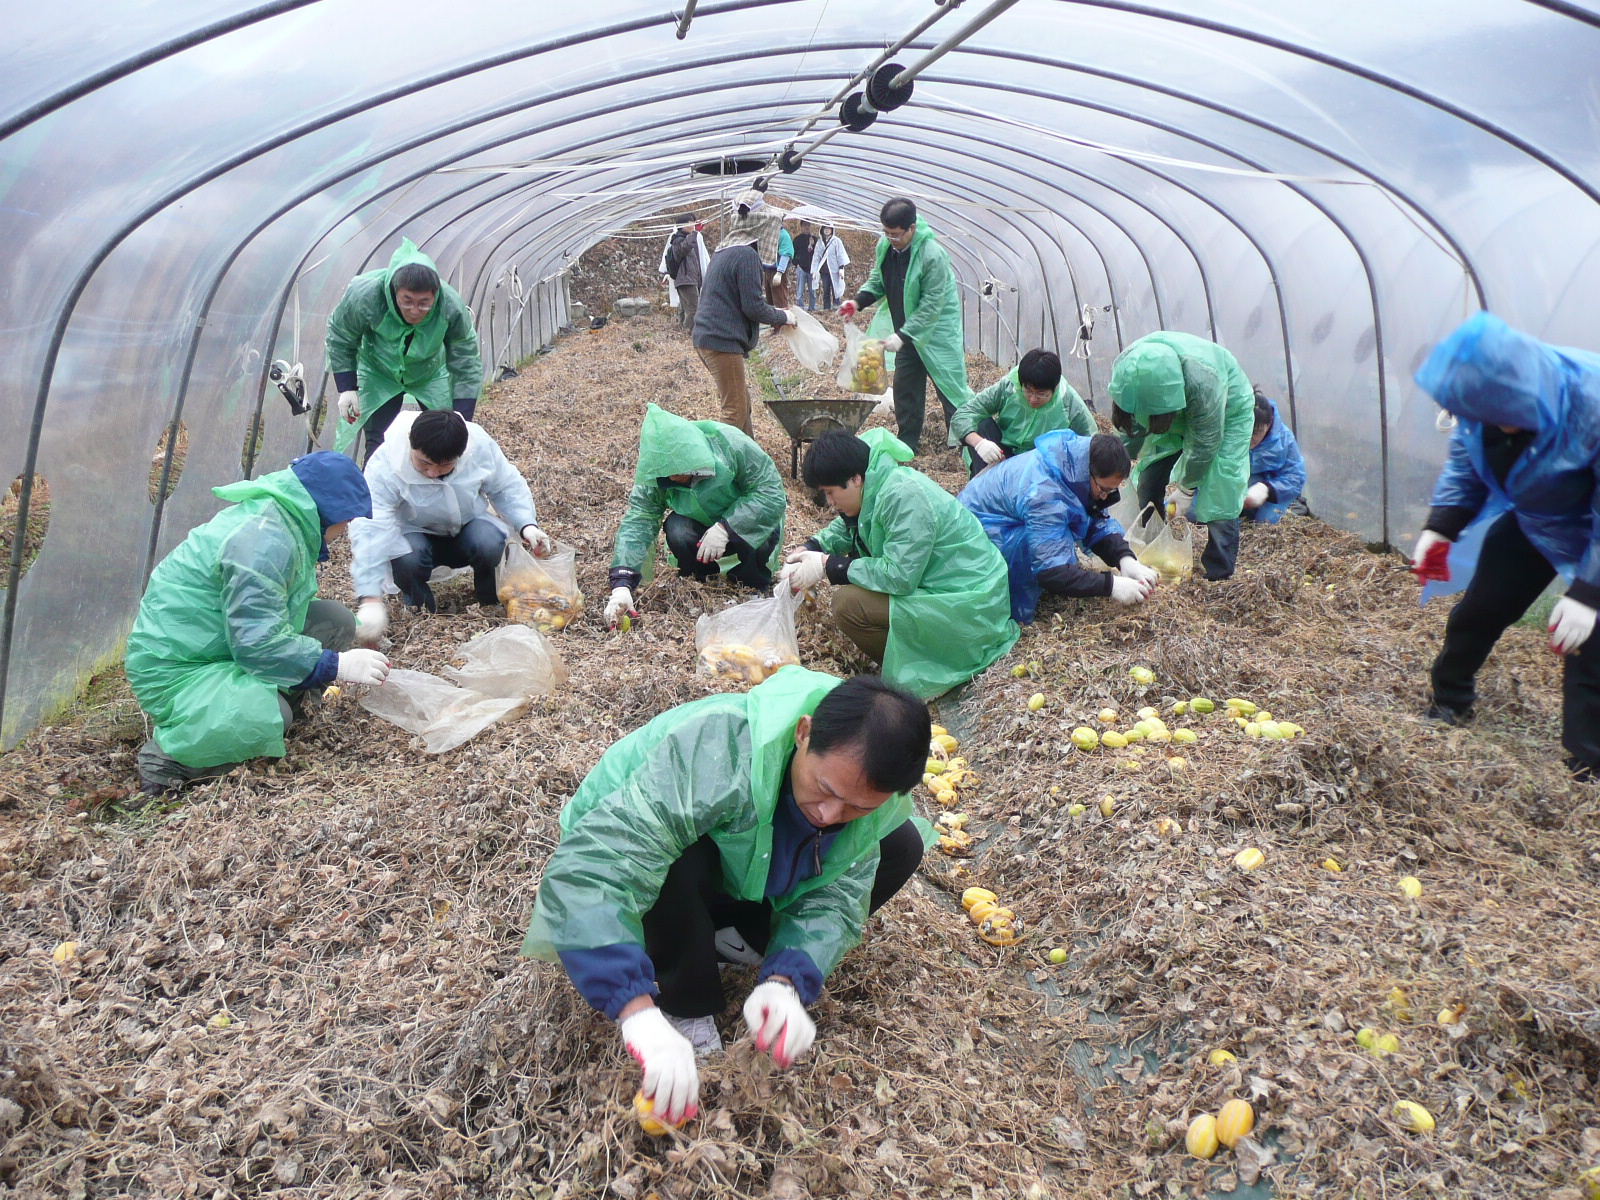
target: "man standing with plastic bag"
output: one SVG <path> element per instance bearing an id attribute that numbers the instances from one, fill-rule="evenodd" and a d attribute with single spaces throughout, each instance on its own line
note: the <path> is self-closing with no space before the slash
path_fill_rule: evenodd
<path id="1" fill-rule="evenodd" d="M 678 310 L 677 326 L 682 330 L 692 330 L 698 306 L 698 298 L 704 274 L 709 258 L 699 226 L 692 214 L 683 214 L 678 219 L 677 228 L 666 243 L 658 269 L 669 292 L 670 303 Z"/>
<path id="2" fill-rule="evenodd" d="M 316 599 L 318 562 L 328 560 L 327 543 L 343 535 L 350 520 L 371 515 L 369 491 L 358 467 L 346 456 L 323 450 L 295 460 L 284 470 L 212 490 L 230 506 L 191 532 L 153 571 L 127 644 L 126 673 L 135 696 L 155 728 L 137 756 L 141 785 L 150 795 L 173 791 L 191 782 L 223 774 L 248 758 L 284 756 L 284 733 L 294 721 L 302 694 L 336 681 L 380 685 L 388 673 L 388 660 L 375 650 L 352 650 L 357 618 L 341 604 Z"/>
<path id="3" fill-rule="evenodd" d="M 959 495 L 960 503 L 975 515 L 1004 558 L 1008 566 L 1012 619 L 1025 625 L 1033 621 L 1042 591 L 1078 598 L 1108 597 L 1124 606 L 1143 603 L 1158 580 L 1157 572 L 1137 561 L 1118 522 L 1106 514 L 1132 469 L 1128 453 L 1116 435 L 1097 433 L 1088 438 L 1068 429 L 1041 434 L 1032 451 L 1022 453 L 977 476 Z M 1082 567 L 1077 563 L 1080 543 L 1118 571 L 1115 575 Z"/>
<path id="4" fill-rule="evenodd" d="M 989 465 L 1033 449 L 1037 438 L 1050 431 L 1065 428 L 1089 438 L 1099 430 L 1092 413 L 1070 383 L 1065 380 L 1060 359 L 1054 352 L 1037 348 L 1028 351 L 1011 371 L 958 408 L 951 422 L 951 434 L 965 447 L 962 452 L 972 478 Z"/>
<path id="5" fill-rule="evenodd" d="M 1581 779 L 1600 778 L 1600 648 L 1592 637 L 1600 604 L 1600 355 L 1548 345 L 1512 328 L 1486 312 L 1468 318 L 1436 348 L 1417 373 L 1417 384 L 1456 419 L 1448 458 L 1435 487 L 1430 514 L 1414 551 L 1414 570 L 1421 581 L 1449 582 L 1454 574 L 1471 578 L 1447 621 L 1443 646 L 1431 669 L 1432 701 L 1427 716 L 1456 725 L 1472 717 L 1476 675 L 1504 630 L 1522 616 L 1558 573 L 1569 583 L 1549 619 L 1550 649 L 1563 657 L 1563 743 L 1568 767 Z M 1482 537 L 1474 563 L 1469 548 Z"/>
<path id="6" fill-rule="evenodd" d="M 358 642 L 374 644 L 389 624 L 384 596 L 392 584 L 413 611 L 437 612 L 437 603 L 429 581 L 435 567 L 472 567 L 476 602 L 485 609 L 497 603 L 496 574 L 510 529 L 515 529 L 535 557 L 551 554 L 554 542 L 539 528 L 529 486 L 487 431 L 449 410 L 431 410 L 413 416 L 404 413 L 391 428 L 394 434 L 366 464 L 365 477 L 372 496 L 372 520 L 357 522 L 351 529 L 353 587 L 360 598 Z"/>
<path id="7" fill-rule="evenodd" d="M 404 238 L 385 269 L 364 273 L 351 282 L 327 322 L 327 365 L 339 394 L 335 449 L 347 453 L 360 432 L 365 431 L 365 461 L 371 460 L 408 394 L 424 409 L 454 409 L 471 421 L 483 378 L 478 341 L 467 306 L 458 293 L 442 281 L 432 260 Z"/>
<path id="8" fill-rule="evenodd" d="M 1283 421 L 1274 403 L 1257 388 L 1254 392 L 1255 411 L 1250 454 L 1250 479 L 1244 502 L 1243 519 L 1266 524 L 1278 524 L 1283 513 L 1300 497 L 1306 481 L 1305 464 L 1294 434 Z"/>
<path id="9" fill-rule="evenodd" d="M 681 572 L 703 581 L 726 569 L 729 580 L 762 591 L 770 589 L 781 546 L 787 496 L 778 469 L 766 452 L 740 430 L 719 422 L 689 421 L 650 403 L 643 422 L 634 484 L 617 534 L 610 572 L 611 596 L 603 612 L 608 626 L 615 627 L 623 616 L 638 617 L 633 595 L 654 557 L 658 534 L 665 528 L 668 548 Z"/>
<path id="10" fill-rule="evenodd" d="M 924 703 L 870 675 L 845 681 L 790 666 L 747 693 L 712 696 L 674 708 L 618 742 L 602 756 L 560 815 L 561 841 L 544 868 L 522 954 L 562 964 L 582 997 L 613 1021 L 643 1074 L 640 1091 L 654 1106 L 654 1118 L 677 1126 L 698 1111 L 698 1059 L 722 1050 L 715 1018 L 726 1007 L 718 962 L 757 965 L 757 983 L 742 1008 L 757 1047 L 786 1069 L 812 1046 L 817 1028 L 807 1011 L 844 955 L 860 941 L 867 916 L 894 895 L 914 873 L 930 837 L 926 825 L 913 820 L 909 792 L 924 771 L 931 723 Z"/>
<path id="11" fill-rule="evenodd" d="M 806 486 L 820 489 L 839 517 L 790 555 L 780 577 L 796 593 L 826 581 L 835 586 L 831 605 L 836 625 L 869 657 L 882 664 L 884 678 L 926 699 L 940 695 L 992 664 L 1015 644 L 1020 630 L 1011 619 L 1006 565 L 974 515 L 927 476 L 907 466 L 913 457 L 909 448 L 881 427 L 858 436 L 835 429 L 812 442 L 802 467 Z"/>
<path id="12" fill-rule="evenodd" d="M 919 451 L 926 409 L 926 384 L 931 377 L 948 425 L 959 407 L 973 398 L 966 371 L 962 309 L 958 285 L 949 257 L 910 199 L 896 198 L 886 202 L 879 213 L 884 233 L 877 244 L 874 266 L 854 300 L 845 300 L 838 311 L 845 320 L 880 300 L 886 301 L 869 324 L 868 336 L 884 340 L 884 351 L 894 354 L 894 403 L 898 436 L 916 455 Z"/>
<path id="13" fill-rule="evenodd" d="M 1137 464 L 1134 481 L 1141 510 L 1152 504 L 1163 511 L 1163 499 L 1177 505 L 1182 515 L 1207 526 L 1209 537 L 1200 561 L 1206 579 L 1223 580 L 1233 575 L 1238 551 L 1239 526 L 1250 470 L 1249 450 L 1254 421 L 1254 390 L 1232 354 L 1216 343 L 1188 334 L 1160 330 L 1131 343 L 1115 360 L 1108 389 L 1113 405 L 1112 419 Z"/>

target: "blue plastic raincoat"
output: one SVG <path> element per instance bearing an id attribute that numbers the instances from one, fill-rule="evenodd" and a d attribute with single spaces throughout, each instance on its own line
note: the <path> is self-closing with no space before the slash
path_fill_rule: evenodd
<path id="1" fill-rule="evenodd" d="M 1476 563 L 1466 561 L 1487 525 L 1508 510 L 1514 510 L 1520 530 L 1568 582 L 1580 581 L 1590 589 L 1600 586 L 1600 355 L 1543 343 L 1484 311 L 1468 318 L 1437 347 L 1416 374 L 1416 383 L 1457 419 L 1448 457 L 1432 493 L 1432 506 L 1466 508 L 1478 515 L 1452 548 L 1450 590 L 1465 586 Z M 1483 425 L 1504 425 L 1538 434 L 1508 473 L 1504 487 L 1498 483 L 1484 456 Z"/>
<path id="2" fill-rule="evenodd" d="M 1040 435 L 1033 451 L 1015 456 L 982 472 L 959 494 L 960 503 L 973 512 L 1005 560 L 1008 569 L 1012 619 L 1025 624 L 1033 621 L 1041 593 L 1038 578 L 1041 572 L 1077 562 L 1077 546 L 1093 547 L 1110 535 L 1121 539 L 1124 532 L 1117 520 L 1089 509 L 1094 502 L 1090 485 L 1089 450 L 1091 439 L 1066 429 Z"/>
<path id="3" fill-rule="evenodd" d="M 1283 513 L 1300 496 L 1306 481 L 1305 465 L 1295 436 L 1282 419 L 1275 402 L 1267 400 L 1273 411 L 1273 423 L 1265 438 L 1250 451 L 1250 485 L 1265 482 L 1272 490 L 1272 498 L 1255 510 L 1253 519 L 1259 523 L 1274 524 L 1279 522 Z"/>

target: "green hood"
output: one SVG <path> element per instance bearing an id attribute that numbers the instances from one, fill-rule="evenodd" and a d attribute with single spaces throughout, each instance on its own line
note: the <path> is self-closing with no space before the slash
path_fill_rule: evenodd
<path id="1" fill-rule="evenodd" d="M 252 479 L 212 488 L 214 495 L 229 503 L 236 504 L 253 499 L 264 498 L 275 502 L 294 531 L 302 538 L 314 561 L 318 558 L 322 547 L 322 528 L 315 501 L 292 469 L 285 469 Z"/>
<path id="2" fill-rule="evenodd" d="M 439 273 L 436 263 L 409 239 L 403 237 L 400 245 L 393 254 L 383 276 L 383 294 L 386 308 L 395 319 L 405 323 L 394 301 L 392 281 L 395 272 L 402 267 L 414 263 L 419 263 Z M 415 328 L 426 325 L 442 313 L 443 306 L 436 302 L 426 318 Z"/>
<path id="3" fill-rule="evenodd" d="M 647 408 L 641 431 L 637 477 L 653 480 L 680 474 L 707 476 L 716 474 L 717 462 L 706 435 L 689 420 L 666 411 L 651 402 Z"/>
<path id="4" fill-rule="evenodd" d="M 912 462 L 915 454 L 887 428 L 879 427 L 862 432 L 857 437 L 869 446 L 870 455 L 866 479 L 872 480 L 901 464 Z"/>
<path id="5" fill-rule="evenodd" d="M 1175 348 L 1159 342 L 1142 339 L 1118 357 L 1114 364 L 1108 391 L 1114 405 L 1138 417 L 1180 412 L 1186 407 L 1186 395 L 1181 358 Z"/>

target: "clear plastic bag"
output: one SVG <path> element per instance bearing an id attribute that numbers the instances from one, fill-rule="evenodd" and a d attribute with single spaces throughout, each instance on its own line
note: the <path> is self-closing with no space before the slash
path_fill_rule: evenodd
<path id="1" fill-rule="evenodd" d="M 576 551 L 574 546 L 557 541 L 552 555 L 537 559 L 525 549 L 517 538 L 509 536 L 496 574 L 497 596 L 506 607 L 509 620 L 529 625 L 544 633 L 558 632 L 577 619 L 583 610 L 583 596 L 576 583 Z"/>
<path id="2" fill-rule="evenodd" d="M 880 396 L 889 391 L 893 374 L 887 369 L 884 345 L 881 340 L 866 337 L 854 323 L 846 322 L 844 327 L 845 343 L 844 353 L 836 379 L 838 386 L 847 391 L 874 397 Z"/>
<path id="3" fill-rule="evenodd" d="M 839 347 L 838 339 L 805 310 L 792 308 L 787 311 L 797 320 L 780 328 L 780 333 L 800 364 L 817 374 L 825 374 L 831 365 Z"/>
<path id="4" fill-rule="evenodd" d="M 1189 522 L 1172 519 L 1163 522 L 1152 507 L 1140 525 L 1149 539 L 1138 544 L 1135 549 L 1135 555 L 1139 562 L 1157 571 L 1163 583 L 1177 583 L 1186 579 L 1193 573 L 1193 527 Z M 1181 532 L 1175 530 L 1181 524 Z"/>
<path id="5" fill-rule="evenodd" d="M 494 723 L 527 709 L 527 697 L 492 697 L 473 690 L 461 688 L 435 676 L 422 672 L 395 668 L 382 685 L 366 689 L 359 702 L 364 709 L 422 738 L 426 753 L 439 754 L 458 747 Z"/>
<path id="6" fill-rule="evenodd" d="M 551 694 L 567 682 L 567 671 L 557 651 L 538 631 L 520 624 L 504 626 L 481 634 L 462 646 L 459 655 L 466 660 L 463 666 L 445 666 L 442 673 L 462 687 L 494 698 L 517 698 Z"/>
<path id="7" fill-rule="evenodd" d="M 785 587 L 778 596 L 750 601 L 715 613 L 700 615 L 696 625 L 696 646 L 700 672 L 758 684 L 786 665 L 798 665 L 800 661 L 794 616 L 801 597 L 791 595 Z"/>
<path id="8" fill-rule="evenodd" d="M 1146 539 L 1138 535 L 1141 519 L 1145 514 L 1140 509 L 1137 496 L 1131 486 L 1120 495 L 1119 501 L 1107 511 L 1107 515 L 1118 522 L 1132 546 L 1137 538 L 1141 541 Z M 1147 506 L 1146 512 L 1153 511 L 1153 506 Z"/>

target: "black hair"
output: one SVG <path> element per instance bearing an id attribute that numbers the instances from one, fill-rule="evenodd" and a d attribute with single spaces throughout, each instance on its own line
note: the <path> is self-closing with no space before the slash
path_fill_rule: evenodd
<path id="1" fill-rule="evenodd" d="M 931 735 L 931 720 L 927 705 L 912 694 L 875 676 L 865 675 L 849 678 L 822 697 L 811 717 L 809 752 L 818 755 L 845 748 L 858 752 L 866 779 L 875 790 L 892 793 L 909 792 L 920 780 L 925 770 Z"/>
<path id="2" fill-rule="evenodd" d="M 397 293 L 402 290 L 418 293 L 438 293 L 440 289 L 440 281 L 436 270 L 424 263 L 412 262 L 403 265 L 395 270 L 391 277 L 392 288 Z"/>
<path id="3" fill-rule="evenodd" d="M 897 197 L 885 202 L 880 211 L 880 221 L 884 228 L 899 229 L 911 229 L 915 227 L 917 216 L 917 210 L 913 201 L 908 198 Z"/>
<path id="4" fill-rule="evenodd" d="M 1131 413 L 1113 402 L 1111 410 L 1111 422 L 1114 428 L 1120 431 L 1132 433 L 1134 427 L 1134 421 Z"/>
<path id="5" fill-rule="evenodd" d="M 1024 354 L 1018 365 L 1018 375 L 1021 383 L 1039 389 L 1053 391 L 1058 385 L 1062 376 L 1062 367 L 1058 355 L 1051 351 L 1036 347 Z"/>
<path id="6" fill-rule="evenodd" d="M 811 488 L 847 486 L 853 476 L 865 476 L 871 457 L 870 448 L 858 436 L 836 428 L 824 433 L 811 443 L 802 466 L 802 479 Z"/>
<path id="7" fill-rule="evenodd" d="M 686 225 L 691 225 L 695 223 L 697 219 L 695 215 L 691 213 L 684 213 L 679 215 L 676 222 L 679 226 Z"/>
<path id="8" fill-rule="evenodd" d="M 1088 457 L 1090 474 L 1096 479 L 1125 478 L 1131 471 L 1131 461 L 1127 450 L 1121 439 L 1114 434 L 1096 433 L 1091 437 Z"/>
<path id="9" fill-rule="evenodd" d="M 468 443 L 468 431 L 465 419 L 452 409 L 426 410 L 415 418 L 410 429 L 410 446 L 436 465 L 458 460 L 466 450 Z"/>
<path id="10" fill-rule="evenodd" d="M 1168 432 L 1177 416 L 1177 411 L 1148 415 L 1145 420 L 1148 430 L 1153 434 L 1164 434 Z"/>
<path id="11" fill-rule="evenodd" d="M 1254 391 L 1254 429 L 1258 430 L 1272 425 L 1274 414 L 1270 401 L 1258 386 Z"/>

